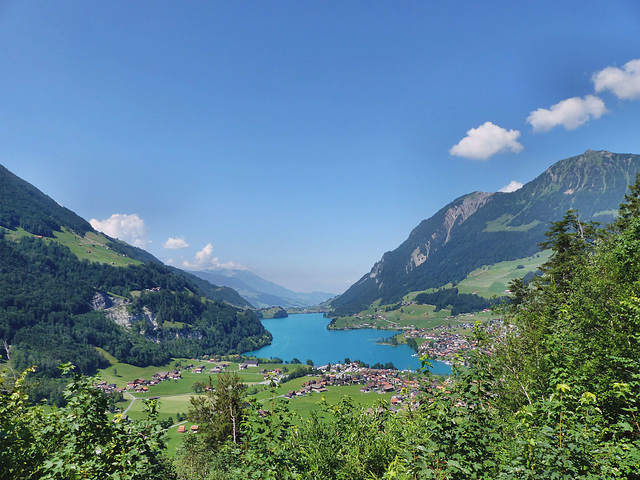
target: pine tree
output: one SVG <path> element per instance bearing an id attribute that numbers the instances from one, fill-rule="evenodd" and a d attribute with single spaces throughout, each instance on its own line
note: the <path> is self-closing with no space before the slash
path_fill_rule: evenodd
<path id="1" fill-rule="evenodd" d="M 631 219 L 640 217 L 640 171 L 636 176 L 635 183 L 629 186 L 629 193 L 624 195 L 625 202 L 621 203 L 618 214 L 618 219 L 614 222 L 613 227 L 618 231 L 624 231 L 629 225 Z"/>

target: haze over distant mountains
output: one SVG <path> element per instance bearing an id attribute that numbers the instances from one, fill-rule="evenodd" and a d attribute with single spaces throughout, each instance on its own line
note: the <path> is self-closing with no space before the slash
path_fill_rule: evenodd
<path id="1" fill-rule="evenodd" d="M 584 154 L 559 161 L 539 176 L 516 191 L 509 193 L 472 192 L 451 202 L 430 218 L 422 221 L 398 248 L 384 254 L 371 270 L 345 292 L 330 303 L 339 315 L 359 312 L 380 298 L 383 304 L 396 302 L 409 292 L 442 287 L 448 283 L 460 281 L 473 269 L 498 262 L 526 257 L 538 251 L 551 222 L 560 220 L 568 209 L 578 209 L 580 219 L 586 221 L 594 220 L 604 224 L 612 221 L 628 187 L 640 169 L 640 155 L 587 150 Z"/>
<path id="2" fill-rule="evenodd" d="M 201 271 L 191 271 L 190 273 L 214 284 L 232 288 L 255 307 L 262 308 L 273 306 L 280 306 L 285 308 L 296 307 L 305 307 L 322 303 L 334 297 L 335 294 L 314 291 L 310 293 L 295 292 L 260 277 L 247 270 L 224 269 Z"/>

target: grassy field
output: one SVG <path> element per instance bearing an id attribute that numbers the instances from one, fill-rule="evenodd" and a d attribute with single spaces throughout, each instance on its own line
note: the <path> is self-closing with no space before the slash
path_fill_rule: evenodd
<path id="1" fill-rule="evenodd" d="M 108 242 L 107 238 L 100 234 L 89 232 L 83 237 L 63 229 L 63 232 L 53 232 L 58 242 L 70 248 L 72 252 L 80 259 L 86 259 L 92 262 L 111 264 L 115 266 L 125 266 L 131 264 L 140 264 L 141 262 L 123 256 L 113 251 L 106 246 Z"/>
<path id="2" fill-rule="evenodd" d="M 331 404 L 337 403 L 346 395 L 352 396 L 354 403 L 367 407 L 375 405 L 380 401 L 388 402 L 393 394 L 360 393 L 360 385 L 344 386 L 329 386 L 327 392 L 319 393 L 310 393 L 304 396 L 286 399 L 282 396 L 291 390 L 299 390 L 304 382 L 320 377 L 304 376 L 272 388 L 264 384 L 264 376 L 259 373 L 260 369 L 288 368 L 292 372 L 298 365 L 264 364 L 239 371 L 239 363 L 231 362 L 227 370 L 238 373 L 242 381 L 248 386 L 248 391 L 258 391 L 246 397 L 249 402 L 260 402 L 261 408 L 268 409 L 276 402 L 286 402 L 291 410 L 297 412 L 303 419 L 308 417 L 312 411 L 320 411 L 319 403 L 323 397 Z M 127 409 L 127 415 L 134 420 L 145 419 L 145 400 L 158 396 L 158 416 L 160 420 L 173 419 L 173 426 L 167 430 L 168 452 L 170 456 L 174 455 L 183 434 L 178 433 L 176 423 L 178 414 L 185 415 L 189 409 L 191 397 L 197 395 L 192 388 L 194 382 L 208 383 L 210 376 L 214 387 L 217 382 L 217 375 L 205 373 L 199 374 L 183 371 L 181 380 L 168 380 L 149 387 L 148 392 L 128 392 L 124 394 L 124 400 L 116 405 L 122 413 Z M 206 372 L 216 364 L 205 361 L 196 361 L 188 359 L 177 359 L 164 366 L 142 368 L 117 362 L 112 356 L 112 365 L 100 371 L 99 375 L 109 383 L 115 383 L 119 386 L 125 386 L 126 382 L 140 378 L 150 379 L 157 371 L 167 371 L 175 368 L 176 363 L 184 365 L 192 363 L 205 366 Z M 185 426 L 188 431 L 192 423 L 186 421 Z"/>
<path id="3" fill-rule="evenodd" d="M 479 321 L 483 322 L 490 319 L 496 318 L 496 315 L 490 312 L 485 313 L 481 312 L 456 316 L 452 318 L 450 310 L 444 308 L 436 313 L 434 305 L 422 305 L 412 304 L 397 310 L 384 311 L 390 305 L 384 305 L 377 307 L 373 307 L 354 316 L 338 318 L 333 325 L 338 329 L 347 328 L 374 328 L 385 329 L 420 328 L 431 328 L 441 325 L 453 325 Z M 410 294 L 411 298 L 416 294 Z"/>
<path id="4" fill-rule="evenodd" d="M 140 264 L 141 262 L 121 255 L 109 249 L 106 245 L 109 241 L 104 235 L 89 232 L 83 237 L 63 229 L 63 232 L 54 232 L 55 240 L 44 237 L 39 237 L 46 241 L 54 241 L 67 247 L 80 259 L 86 259 L 90 261 L 118 266 L 125 266 L 131 264 Z M 15 240 L 25 236 L 35 236 L 19 227 L 14 230 L 9 230 L 8 236 Z"/>
<path id="5" fill-rule="evenodd" d="M 539 220 L 535 220 L 526 225 L 522 225 L 515 227 L 506 225 L 513 219 L 513 215 L 505 214 L 500 217 L 494 220 L 487 222 L 487 227 L 483 230 L 486 232 L 513 231 L 527 231 L 539 224 L 540 222 Z"/>
<path id="6" fill-rule="evenodd" d="M 167 430 L 167 444 L 168 454 L 172 457 L 175 453 L 176 449 L 180 442 L 180 437 L 182 434 L 178 433 L 176 422 L 178 413 L 185 414 L 187 413 L 190 403 L 191 394 L 186 394 L 182 395 L 177 395 L 161 397 L 158 401 L 159 411 L 158 418 L 161 420 L 172 418 L 175 424 Z M 140 420 L 146 417 L 145 403 L 141 400 L 137 399 L 133 403 L 127 413 L 129 417 L 135 420 Z M 117 405 L 122 411 L 130 405 L 131 399 L 130 395 L 125 395 L 126 400 Z M 188 430 L 192 423 L 185 423 Z"/>
<path id="7" fill-rule="evenodd" d="M 382 394 L 370 392 L 371 393 L 360 393 L 361 385 L 350 385 L 348 386 L 329 386 L 326 392 L 318 393 L 310 393 L 304 396 L 292 398 L 288 400 L 288 405 L 291 410 L 296 412 L 303 418 L 308 418 L 311 411 L 318 411 L 320 408 L 318 404 L 323 398 L 330 404 L 336 404 L 346 396 L 350 396 L 354 400 L 354 404 L 370 407 L 382 400 L 388 404 L 393 394 L 389 393 Z M 270 393 L 266 391 L 267 397 L 264 401 L 265 407 L 268 408 Z M 295 389 L 286 387 L 290 384 L 285 384 L 282 388 L 287 391 Z M 305 380 L 309 380 L 308 376 Z"/>
<path id="8" fill-rule="evenodd" d="M 121 412 L 130 407 L 126 414 L 131 418 L 138 421 L 146 416 L 144 401 L 152 397 L 159 397 L 158 419 L 163 420 L 171 418 L 174 422 L 174 426 L 167 431 L 168 449 L 169 454 L 173 455 L 180 442 L 181 435 L 177 431 L 176 421 L 178 413 L 186 415 L 189 409 L 190 398 L 196 394 L 193 389 L 193 384 L 198 381 L 207 384 L 210 376 L 214 386 L 217 382 L 217 374 L 199 373 L 183 372 L 181 380 L 168 380 L 149 387 L 148 392 L 135 392 L 125 393 L 124 400 L 117 405 Z M 184 365 L 192 363 L 196 366 L 204 365 L 206 373 L 217 364 L 206 361 L 195 361 L 191 359 L 176 359 L 166 365 L 146 367 L 136 367 L 128 364 L 116 362 L 114 358 L 110 357 L 112 365 L 100 371 L 98 375 L 109 383 L 114 383 L 119 387 L 125 386 L 127 382 L 139 378 L 151 379 L 154 374 L 159 371 L 167 371 L 177 368 L 178 364 Z M 230 363 L 228 370 L 237 372 L 244 383 L 250 386 L 263 381 L 263 375 L 257 372 L 261 369 L 283 368 L 283 365 L 263 364 L 258 367 L 251 367 L 245 370 L 239 370 L 239 363 Z M 192 423 L 186 423 L 187 431 Z M 260 389 L 266 387 L 259 385 Z M 136 399 L 131 403 L 132 398 Z"/>
<path id="9" fill-rule="evenodd" d="M 396 310 L 384 311 L 391 305 L 378 305 L 365 310 L 354 316 L 345 317 L 341 317 L 337 319 L 334 325 L 336 329 L 345 328 L 356 328 L 364 326 L 369 328 L 388 329 L 392 330 L 404 327 L 429 328 L 443 323 L 450 314 L 449 310 L 441 310 L 435 313 L 435 307 L 431 305 L 412 305 Z"/>
<path id="10" fill-rule="evenodd" d="M 329 404 L 335 404 L 348 395 L 354 400 L 354 404 L 366 407 L 374 406 L 382 401 L 388 404 L 392 395 L 391 393 L 380 394 L 376 393 L 360 393 L 360 385 L 328 387 L 328 392 L 316 393 L 310 393 L 304 396 L 287 399 L 281 396 L 291 390 L 298 389 L 304 381 L 307 381 L 314 377 L 303 377 L 287 383 L 275 389 L 275 395 L 269 390 L 262 391 L 257 395 L 249 395 L 247 400 L 251 402 L 256 401 L 260 403 L 261 408 L 268 410 L 281 402 L 285 402 L 293 413 L 299 415 L 303 419 L 307 419 L 312 411 L 320 412 L 321 408 L 319 402 L 324 398 Z M 159 405 L 159 419 L 163 420 L 171 417 L 175 423 L 178 413 L 184 414 L 188 412 L 191 397 L 197 395 L 192 393 L 182 395 L 162 396 L 158 399 Z M 178 425 L 174 423 L 172 427 L 167 430 L 167 450 L 169 456 L 173 456 L 181 441 L 181 437 L 188 433 L 178 433 Z M 145 407 L 142 400 L 136 400 L 127 413 L 130 418 L 137 420 L 145 418 Z M 130 404 L 130 398 L 118 405 L 123 410 Z M 191 428 L 192 422 L 183 422 L 187 431 Z"/>
<path id="11" fill-rule="evenodd" d="M 195 367 L 204 366 L 204 373 L 196 373 L 192 371 L 183 371 L 181 380 L 168 380 L 156 385 L 149 386 L 148 393 L 135 393 L 136 397 L 149 397 L 154 396 L 187 394 L 193 392 L 192 386 L 196 382 L 208 382 L 209 372 L 212 368 L 222 362 L 212 363 L 190 359 L 177 359 L 165 365 L 145 367 L 138 367 L 131 365 L 117 362 L 106 368 L 99 371 L 99 376 L 108 383 L 112 383 L 119 387 L 125 387 L 127 382 L 140 378 L 151 379 L 156 372 L 184 368 L 177 366 L 193 363 Z M 237 362 L 224 362 L 230 364 L 226 371 L 237 372 L 244 383 L 250 386 L 264 381 L 263 375 L 258 372 L 262 369 L 268 369 L 283 368 L 285 365 L 279 364 L 260 364 L 259 368 L 251 367 L 245 370 L 239 370 Z M 216 374 L 211 374 L 215 386 Z M 296 366 L 286 365 L 291 370 Z"/>
<path id="12" fill-rule="evenodd" d="M 551 251 L 547 250 L 526 258 L 512 261 L 501 262 L 496 264 L 479 268 L 470 273 L 467 278 L 456 285 L 460 293 L 475 293 L 486 298 L 503 295 L 509 282 L 516 278 L 521 278 L 529 272 L 535 272 L 544 263 L 550 258 Z M 522 265 L 522 269 L 517 267 Z"/>

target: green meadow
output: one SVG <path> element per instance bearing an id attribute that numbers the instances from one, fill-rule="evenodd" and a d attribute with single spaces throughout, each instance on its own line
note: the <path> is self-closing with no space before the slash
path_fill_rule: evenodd
<path id="1" fill-rule="evenodd" d="M 551 250 L 547 250 L 528 257 L 512 261 L 501 262 L 491 265 L 484 266 L 471 272 L 465 279 L 456 285 L 460 293 L 473 293 L 486 298 L 491 298 L 495 296 L 502 296 L 508 288 L 508 284 L 514 279 L 523 277 L 529 272 L 535 272 L 543 263 L 547 262 L 551 255 Z"/>
<path id="2" fill-rule="evenodd" d="M 105 245 L 110 241 L 103 235 L 88 231 L 84 238 L 64 228 L 61 231 L 54 231 L 55 240 L 49 238 L 43 237 L 43 241 L 54 241 L 68 247 L 72 253 L 82 260 L 85 259 L 91 262 L 95 262 L 117 266 L 124 266 L 132 264 L 136 265 L 142 262 L 123 256 L 113 251 Z M 33 237 L 34 235 L 19 227 L 14 230 L 9 230 L 8 236 L 15 240 L 25 236 Z"/>
<path id="3" fill-rule="evenodd" d="M 140 264 L 141 262 L 118 254 L 106 246 L 108 239 L 102 235 L 93 232 L 89 232 L 83 237 L 63 229 L 63 232 L 54 232 L 57 241 L 63 245 L 67 246 L 79 259 L 86 259 L 92 262 L 111 264 L 115 266 L 125 266 L 131 264 Z"/>
<path id="4" fill-rule="evenodd" d="M 167 431 L 168 450 L 170 455 L 174 454 L 183 434 L 178 433 L 177 414 L 186 415 L 189 409 L 191 396 L 202 395 L 196 394 L 193 388 L 194 382 L 208 383 L 210 377 L 214 387 L 217 383 L 217 374 L 208 373 L 210 369 L 221 362 L 211 363 L 205 360 L 175 359 L 167 365 L 141 368 L 118 362 L 112 357 L 108 357 L 112 365 L 99 371 L 99 377 L 120 387 L 125 386 L 127 382 L 138 378 L 151 379 L 156 372 L 182 368 L 191 362 L 196 367 L 202 365 L 206 370 L 200 374 L 182 370 L 182 378 L 178 380 L 167 380 L 149 387 L 147 392 L 137 392 L 129 391 L 124 394 L 124 400 L 116 404 L 120 412 L 127 410 L 127 415 L 134 420 L 143 419 L 146 414 L 145 401 L 157 397 L 159 420 L 173 419 L 173 424 Z M 325 401 L 331 404 L 336 404 L 346 396 L 350 396 L 355 403 L 367 408 L 382 402 L 389 403 L 392 393 L 360 393 L 361 385 L 337 386 L 329 386 L 326 392 L 312 393 L 287 399 L 282 396 L 292 390 L 300 390 L 304 382 L 321 377 L 315 376 L 305 376 L 271 387 L 258 370 L 264 369 L 287 368 L 290 372 L 300 367 L 292 364 L 260 364 L 260 366 L 239 370 L 239 362 L 223 362 L 230 364 L 226 371 L 236 372 L 247 387 L 247 401 L 261 403 L 261 408 L 269 409 L 277 403 L 284 402 L 303 419 L 308 418 L 312 411 L 321 412 L 320 402 Z M 182 422 L 188 432 L 192 422 Z"/>
<path id="5" fill-rule="evenodd" d="M 450 309 L 442 309 L 436 312 L 434 305 L 423 305 L 411 304 L 396 310 L 385 311 L 390 305 L 383 305 L 360 312 L 357 316 L 339 317 L 334 323 L 334 328 L 338 329 L 359 328 L 372 328 L 396 330 L 406 328 L 431 328 L 443 325 L 452 325 L 479 321 L 483 322 L 496 317 L 492 312 L 479 312 L 451 317 Z M 407 295 L 412 298 L 417 292 Z"/>

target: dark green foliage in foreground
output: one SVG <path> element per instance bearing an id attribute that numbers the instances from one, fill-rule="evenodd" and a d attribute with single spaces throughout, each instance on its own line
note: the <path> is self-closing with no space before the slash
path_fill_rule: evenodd
<path id="1" fill-rule="evenodd" d="M 106 397 L 91 385 L 93 379 L 74 374 L 64 393 L 66 406 L 59 409 L 44 409 L 40 406 L 32 406 L 25 393 L 24 375 L 11 386 L 0 384 L 0 463 L 0 479 L 86 479 L 116 478 L 124 480 L 163 479 L 170 478 L 171 472 L 162 456 L 164 445 L 162 428 L 156 420 L 156 410 L 154 402 L 148 403 L 148 416 L 146 420 L 130 423 L 121 418 L 111 421 L 106 414 L 108 403 Z M 11 387 L 8 392 L 1 390 L 6 387 Z"/>
<path id="2" fill-rule="evenodd" d="M 624 198 L 624 202 L 620 204 L 619 213 L 618 217 L 612 226 L 619 231 L 622 231 L 629 227 L 630 223 L 633 218 L 640 218 L 640 171 L 636 176 L 635 183 L 629 186 L 629 191 Z"/>

